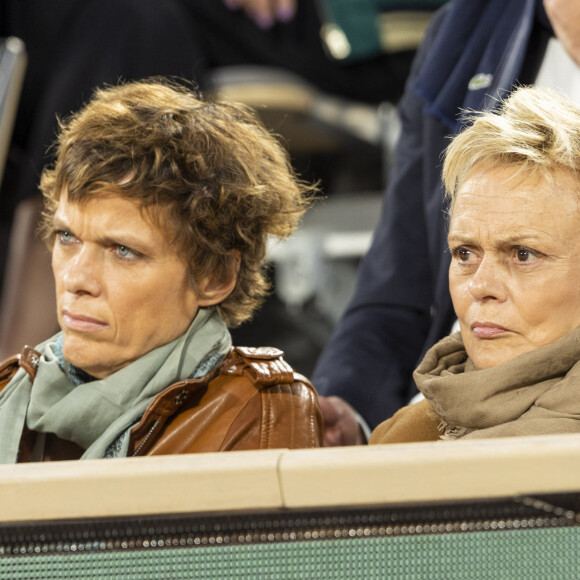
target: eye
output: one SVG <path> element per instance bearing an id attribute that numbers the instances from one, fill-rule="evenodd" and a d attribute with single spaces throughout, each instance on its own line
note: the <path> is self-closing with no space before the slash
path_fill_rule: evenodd
<path id="1" fill-rule="evenodd" d="M 58 242 L 63 245 L 67 245 L 73 243 L 75 240 L 75 236 L 69 232 L 67 231 L 57 230 L 55 233 L 55 237 Z"/>
<path id="2" fill-rule="evenodd" d="M 514 247 L 514 254 L 517 262 L 522 263 L 528 263 L 533 261 L 539 257 L 539 253 L 529 248 L 521 246 Z"/>
<path id="3" fill-rule="evenodd" d="M 474 258 L 474 253 L 467 248 L 463 246 L 456 247 L 452 251 L 452 256 L 457 260 L 462 263 L 467 263 Z"/>
<path id="4" fill-rule="evenodd" d="M 124 260 L 136 260 L 140 256 L 137 252 L 126 246 L 122 245 L 114 246 L 114 250 L 119 257 Z"/>

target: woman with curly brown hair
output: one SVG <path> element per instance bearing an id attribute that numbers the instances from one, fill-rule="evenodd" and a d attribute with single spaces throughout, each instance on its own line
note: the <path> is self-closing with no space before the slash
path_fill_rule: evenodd
<path id="1" fill-rule="evenodd" d="M 318 446 L 321 438 L 321 419 L 315 392 L 307 380 L 293 372 L 276 349 L 232 348 L 228 329 L 249 318 L 268 290 L 263 271 L 268 237 L 287 237 L 296 227 L 313 189 L 296 178 L 281 145 L 240 105 L 204 102 L 184 86 L 158 79 L 97 90 L 88 105 L 61 125 L 54 166 L 45 170 L 41 179 L 45 208 L 42 232 L 52 254 L 60 332 L 34 349 L 28 347 L 0 368 L 3 389 L 0 395 L 0 463 L 261 448 Z"/>

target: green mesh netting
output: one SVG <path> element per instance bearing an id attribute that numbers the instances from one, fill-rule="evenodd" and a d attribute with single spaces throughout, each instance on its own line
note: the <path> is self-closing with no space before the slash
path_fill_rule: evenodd
<path id="1" fill-rule="evenodd" d="M 580 577 L 580 527 L 557 527 L 553 528 L 396 537 L 389 537 L 183 548 L 155 548 L 144 550 L 0 557 L 0 577 L 12 580 L 55 579 L 165 579 L 197 578 L 226 580 L 243 578 L 262 579 L 348 579 L 399 578 L 428 580 L 462 578 L 473 580 L 482 579 L 563 579 Z"/>

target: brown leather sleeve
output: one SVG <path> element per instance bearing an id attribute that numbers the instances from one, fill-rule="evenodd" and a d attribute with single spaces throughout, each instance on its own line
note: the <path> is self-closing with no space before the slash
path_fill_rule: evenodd
<path id="1" fill-rule="evenodd" d="M 162 392 L 148 409 L 139 424 L 132 429 L 128 455 L 155 455 L 256 449 L 318 447 L 322 442 L 322 418 L 316 392 L 308 380 L 292 371 L 279 354 L 259 352 L 242 353 L 237 350 L 224 363 L 219 371 L 211 378 L 181 381 Z"/>
<path id="2" fill-rule="evenodd" d="M 20 367 L 24 368 L 33 381 L 35 377 L 40 354 L 31 347 L 25 346 L 20 354 L 21 355 L 14 355 L 0 362 L 0 392 L 4 389 L 18 371 Z"/>
<path id="3" fill-rule="evenodd" d="M 319 447 L 322 443 L 323 424 L 317 396 L 311 384 L 303 379 L 292 383 L 273 385 L 262 389 L 253 397 L 239 414 L 228 430 L 223 445 L 223 450 L 289 448 L 293 449 Z"/>
<path id="4" fill-rule="evenodd" d="M 0 363 L 0 391 L 2 391 L 14 376 L 19 368 L 19 357 L 15 355 L 7 359 L 6 359 Z"/>
<path id="5" fill-rule="evenodd" d="M 434 441 L 439 440 L 441 433 L 438 428 L 440 420 L 434 412 L 429 404 L 425 399 L 415 404 L 402 408 L 389 419 L 378 425 L 371 435 L 369 440 L 369 444 L 383 444 Z"/>

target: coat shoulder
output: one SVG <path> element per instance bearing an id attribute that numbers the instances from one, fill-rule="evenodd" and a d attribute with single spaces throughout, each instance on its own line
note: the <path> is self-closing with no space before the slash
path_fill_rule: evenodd
<path id="1" fill-rule="evenodd" d="M 439 440 L 441 433 L 439 430 L 440 419 L 435 413 L 427 400 L 422 400 L 414 404 L 402 408 L 389 419 L 379 424 L 373 432 L 369 441 L 370 444 L 384 444 L 418 442 L 434 441 Z"/>
<path id="2" fill-rule="evenodd" d="M 139 424 L 132 429 L 132 446 L 135 454 L 163 454 L 226 451 L 248 449 L 316 447 L 322 442 L 322 420 L 316 392 L 310 381 L 298 373 L 284 360 L 282 351 L 271 347 L 234 347 L 218 367 L 204 377 L 181 381 L 170 386 L 157 396 L 145 413 Z"/>

